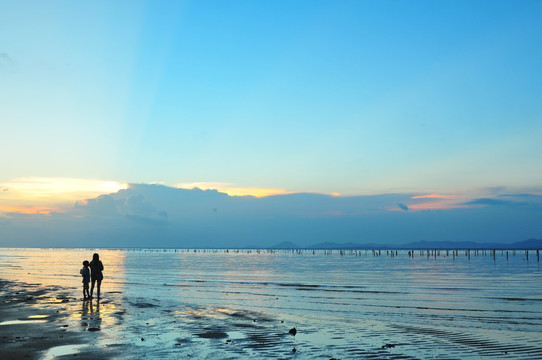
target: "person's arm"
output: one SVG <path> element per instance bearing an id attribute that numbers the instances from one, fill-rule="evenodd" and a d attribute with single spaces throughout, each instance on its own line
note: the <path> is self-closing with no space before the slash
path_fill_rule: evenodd
<path id="1" fill-rule="evenodd" d="M 104 269 L 103 263 L 100 261 L 100 266 L 102 272 Z"/>

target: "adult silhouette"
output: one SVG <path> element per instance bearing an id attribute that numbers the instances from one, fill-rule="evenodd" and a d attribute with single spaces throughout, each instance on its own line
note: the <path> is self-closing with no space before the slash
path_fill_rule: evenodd
<path id="1" fill-rule="evenodd" d="M 97 299 L 100 299 L 100 294 L 101 282 L 103 278 L 103 274 L 102 272 L 104 268 L 102 263 L 99 259 L 99 253 L 93 253 L 93 259 L 90 263 L 91 273 L 91 283 L 92 281 L 90 292 L 90 296 L 92 299 L 94 288 L 97 281 Z"/>

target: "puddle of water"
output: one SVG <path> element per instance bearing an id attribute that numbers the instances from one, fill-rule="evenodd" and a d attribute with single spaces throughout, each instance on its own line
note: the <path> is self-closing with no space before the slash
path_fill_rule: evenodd
<path id="1" fill-rule="evenodd" d="M 81 349 L 87 346 L 89 346 L 85 344 L 77 344 L 73 345 L 66 345 L 58 346 L 51 348 L 48 350 L 46 352 L 41 358 L 41 360 L 52 359 L 53 359 L 58 356 L 77 354 L 81 351 Z"/>
<path id="2" fill-rule="evenodd" d="M 27 317 L 30 319 L 42 319 L 50 317 L 47 315 L 33 315 L 31 316 Z"/>
<path id="3" fill-rule="evenodd" d="M 243 339 L 247 337 L 241 332 L 237 331 L 236 331 L 228 331 L 227 334 L 229 339 L 236 340 Z"/>
<path id="4" fill-rule="evenodd" d="M 3 325 L 14 325 L 25 324 L 40 323 L 44 323 L 48 321 L 46 320 L 9 320 L 11 321 L 6 321 L 0 322 L 0 326 Z"/>

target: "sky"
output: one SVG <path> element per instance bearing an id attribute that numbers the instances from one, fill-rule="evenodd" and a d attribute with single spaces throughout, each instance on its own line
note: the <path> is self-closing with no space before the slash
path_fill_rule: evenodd
<path id="1" fill-rule="evenodd" d="M 252 195 L 260 198 L 305 193 L 345 197 L 397 195 L 397 202 L 378 206 L 383 211 L 421 212 L 430 217 L 432 211 L 454 211 L 467 207 L 490 207 L 503 196 L 527 195 L 536 198 L 542 194 L 542 5 L 539 1 L 244 1 L 0 1 L 0 216 L 3 222 L 21 220 L 19 216 L 51 220 L 51 214 L 74 214 L 77 202 L 129 189 L 132 184 L 159 184 L 174 188 L 216 189 L 232 196 Z M 526 233 L 540 237 L 542 230 L 533 221 Z M 415 202 L 415 196 L 423 196 L 434 201 Z"/>

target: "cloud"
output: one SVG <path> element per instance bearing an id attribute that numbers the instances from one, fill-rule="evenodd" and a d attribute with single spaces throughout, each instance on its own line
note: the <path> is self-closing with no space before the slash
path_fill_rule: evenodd
<path id="1" fill-rule="evenodd" d="M 542 210 L 542 196 L 535 194 L 521 194 L 509 195 L 505 195 L 497 196 L 497 198 L 480 198 L 469 201 L 464 203 L 465 205 L 474 206 L 501 207 L 526 208 L 540 210 Z"/>
<path id="2" fill-rule="evenodd" d="M 401 209 L 405 211 L 408 211 L 409 209 L 410 208 L 406 205 L 401 203 L 398 203 L 397 206 Z"/>
<path id="3" fill-rule="evenodd" d="M 152 198 L 152 194 L 148 194 L 134 189 L 131 190 L 109 194 L 102 195 L 94 199 L 76 202 L 75 207 L 78 216 L 89 216 L 97 218 L 124 218 L 133 221 L 138 221 L 156 224 L 166 223 L 168 219 L 168 212 L 157 208 L 148 197 Z"/>
<path id="4" fill-rule="evenodd" d="M 501 197 L 518 198 L 525 198 L 529 199 L 538 198 L 541 196 L 536 194 L 522 193 L 524 194 L 506 194 L 500 195 L 497 197 Z"/>
<path id="5" fill-rule="evenodd" d="M 157 218 L 145 217 L 137 215 L 126 215 L 125 218 L 136 223 L 146 225 L 144 224 L 156 226 L 159 225 L 163 225 L 167 223 L 167 217 L 163 218 Z"/>
<path id="6" fill-rule="evenodd" d="M 309 193 L 288 194 L 258 198 L 250 196 L 230 196 L 217 190 L 181 189 L 160 185 L 132 184 L 125 189 L 80 201 L 64 213 L 52 212 L 47 216 L 36 211 L 25 210 L 8 217 L 9 222 L 3 222 L 0 246 L 86 246 L 90 241 L 94 246 L 117 247 L 211 247 L 270 246 L 281 241 L 291 241 L 301 246 L 327 241 L 362 243 L 377 242 L 397 243 L 423 239 L 447 241 L 461 238 L 466 241 L 514 241 L 537 236 L 542 232 L 540 217 L 542 196 L 535 197 L 501 198 L 482 197 L 458 203 L 451 199 L 430 198 L 412 199 L 413 194 L 388 194 L 365 196 L 337 196 Z M 508 207 L 508 203 L 522 203 L 526 205 Z"/>
<path id="7" fill-rule="evenodd" d="M 16 206 L 42 206 L 45 202 L 49 205 L 52 203 L 56 204 L 65 203 L 72 204 L 76 201 L 88 198 L 93 198 L 101 194 L 114 193 L 121 189 L 126 189 L 128 185 L 121 182 L 92 179 L 69 178 L 59 177 L 27 177 L 23 178 L 14 179 L 5 183 L 0 183 L 0 188 L 4 189 L 0 194 L 0 200 L 5 204 Z"/>
<path id="8" fill-rule="evenodd" d="M 454 199 L 457 197 L 453 195 L 445 195 L 433 194 L 429 194 L 427 195 L 421 195 L 413 196 L 410 198 L 415 199 Z"/>
<path id="9" fill-rule="evenodd" d="M 123 216 L 121 209 L 123 206 L 124 200 L 116 199 L 116 197 L 112 195 L 101 195 L 93 199 L 90 199 L 82 201 L 77 201 L 74 206 L 77 214 L 81 214 L 85 216 L 106 217 L 119 217 Z"/>
<path id="10" fill-rule="evenodd" d="M 293 192 L 282 189 L 246 187 L 237 187 L 230 183 L 214 182 L 194 182 L 192 183 L 180 183 L 175 185 L 176 188 L 183 189 L 195 189 L 195 188 L 203 190 L 216 190 L 220 192 L 225 193 L 231 196 L 247 196 L 262 197 L 292 193 Z"/>
<path id="11" fill-rule="evenodd" d="M 57 209 L 49 207 L 33 206 L 12 206 L 0 205 L 0 213 L 11 214 L 36 214 L 49 215 L 54 212 L 64 212 L 60 209 Z"/>
<path id="12" fill-rule="evenodd" d="M 496 206 L 509 205 L 514 204 L 514 202 L 505 200 L 502 200 L 490 198 L 479 198 L 481 199 L 477 199 L 463 203 L 466 205 L 475 205 L 492 206 Z"/>
<path id="13" fill-rule="evenodd" d="M 463 208 L 467 208 L 469 206 L 468 205 L 452 203 L 444 202 L 425 202 L 421 203 L 413 204 L 409 205 L 409 210 L 413 211 L 424 210 L 447 210 Z"/>

